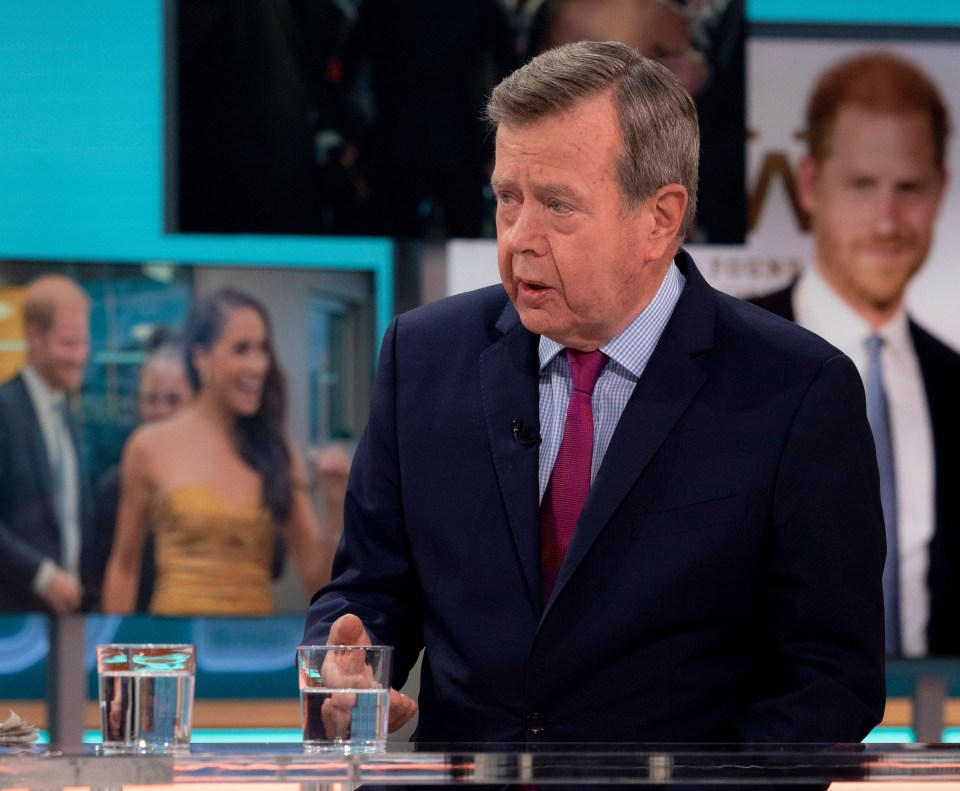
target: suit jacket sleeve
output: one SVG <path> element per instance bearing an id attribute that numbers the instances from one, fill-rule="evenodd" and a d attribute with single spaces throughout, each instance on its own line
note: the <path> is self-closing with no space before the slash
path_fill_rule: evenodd
<path id="1" fill-rule="evenodd" d="M 16 439 L 19 433 L 13 423 L 18 419 L 11 407 L 9 391 L 0 403 L 0 555 L 3 559 L 3 574 L 12 589 L 29 591 L 45 554 L 33 546 L 6 521 L 14 512 L 26 517 L 25 509 L 40 509 L 44 504 L 37 502 L 23 502 L 24 494 L 18 490 L 18 483 L 13 474 L 15 469 L 14 455 L 23 451 Z M 37 514 L 38 525 L 41 517 Z"/>
<path id="2" fill-rule="evenodd" d="M 848 741 L 865 737 L 882 717 L 884 704 L 882 570 L 886 553 L 875 450 L 865 415 L 863 387 L 851 360 L 839 354 L 826 362 L 810 386 L 796 414 L 783 453 L 774 494 L 772 545 L 769 550 L 767 597 L 762 621 L 773 637 L 776 648 L 772 673 L 765 674 L 737 725 L 744 742 L 809 740 L 810 733 L 822 734 L 823 740 Z"/>
<path id="3" fill-rule="evenodd" d="M 331 625 L 341 614 L 352 613 L 360 617 L 374 642 L 394 646 L 394 687 L 402 686 L 422 647 L 422 608 L 420 592 L 407 539 L 396 443 L 395 406 L 396 401 L 395 350 L 397 323 L 395 319 L 384 336 L 368 424 L 355 453 L 345 503 L 345 522 L 352 528 L 345 532 L 335 559 L 331 582 L 314 597 L 308 614 L 305 637 L 305 643 L 323 644 Z"/>

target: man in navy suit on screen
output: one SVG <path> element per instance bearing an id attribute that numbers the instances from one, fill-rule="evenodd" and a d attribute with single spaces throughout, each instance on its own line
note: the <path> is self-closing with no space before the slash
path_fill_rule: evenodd
<path id="1" fill-rule="evenodd" d="M 77 432 L 67 402 L 67 391 L 81 386 L 89 349 L 89 298 L 76 282 L 62 275 L 43 275 L 28 284 L 24 299 L 24 326 L 27 352 L 26 363 L 18 374 L 0 387 L 0 557 L 4 558 L 0 580 L 0 611 L 43 610 L 62 615 L 78 611 L 83 595 L 81 567 L 90 520 L 92 506 L 78 444 Z"/>
<path id="2" fill-rule="evenodd" d="M 819 77 L 807 105 L 807 151 L 796 173 L 799 197 L 812 222 L 814 253 L 812 265 L 788 289 L 755 299 L 755 303 L 804 326 L 841 348 L 857 365 L 864 380 L 869 402 L 878 401 L 870 423 L 890 440 L 878 439 L 881 486 L 888 529 L 884 585 L 886 598 L 888 656 L 960 655 L 960 415 L 960 356 L 918 324 L 905 310 L 906 288 L 925 261 L 947 184 L 945 160 L 949 124 L 947 108 L 934 82 L 914 64 L 887 52 L 867 52 L 836 63 Z"/>
<path id="3" fill-rule="evenodd" d="M 547 51 L 499 84 L 487 107 L 495 130 L 498 257 L 503 284 L 439 301 L 396 318 L 385 336 L 367 429 L 355 455 L 345 507 L 345 533 L 331 583 L 315 596 L 307 618 L 306 643 L 378 642 L 396 646 L 395 685 L 400 686 L 423 648 L 418 742 L 704 741 L 855 741 L 878 723 L 884 708 L 882 574 L 884 539 L 876 462 L 860 378 L 850 360 L 810 332 L 710 288 L 680 244 L 695 209 L 699 139 L 694 103 L 670 71 L 621 44 L 582 42 Z M 394 691 L 390 725 L 397 727 L 413 715 L 417 704 Z"/>

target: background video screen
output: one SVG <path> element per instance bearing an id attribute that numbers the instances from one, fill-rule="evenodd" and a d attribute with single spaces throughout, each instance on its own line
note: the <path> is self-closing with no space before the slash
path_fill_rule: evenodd
<path id="1" fill-rule="evenodd" d="M 71 394 L 73 411 L 77 419 L 84 471 L 92 492 L 97 516 L 93 541 L 105 535 L 108 550 L 112 524 L 101 518 L 99 503 L 116 502 L 117 469 L 126 440 L 142 419 L 138 412 L 138 386 L 151 335 L 159 328 L 179 332 L 194 296 L 228 285 L 252 295 L 264 305 L 270 318 L 274 347 L 286 381 L 286 430 L 293 447 L 303 458 L 309 475 L 312 452 L 336 444 L 349 449 L 365 424 L 374 364 L 374 293 L 371 273 L 306 267 L 158 262 L 100 263 L 94 262 L 0 261 L 0 383 L 16 375 L 25 361 L 26 342 L 22 314 L 24 289 L 31 279 L 50 272 L 65 273 L 77 280 L 91 299 L 90 354 L 80 391 Z M 273 586 L 276 611 L 303 612 L 313 592 L 305 590 L 289 557 Z M 325 518 L 325 500 L 314 490 L 312 504 L 319 519 Z"/>
<path id="2" fill-rule="evenodd" d="M 191 233 L 325 234 L 433 240 L 494 237 L 493 196 L 488 183 L 493 164 L 493 138 L 480 119 L 487 95 L 502 78 L 544 48 L 579 39 L 622 40 L 673 69 L 696 98 L 703 130 L 700 209 L 691 241 L 716 244 L 743 243 L 747 216 L 745 188 L 744 14 L 741 0 L 688 7 L 671 0 L 639 2 L 625 15 L 625 4 L 593 0 L 552 0 L 507 4 L 499 0 L 267 0 L 167 1 L 167 223 L 169 231 Z"/>

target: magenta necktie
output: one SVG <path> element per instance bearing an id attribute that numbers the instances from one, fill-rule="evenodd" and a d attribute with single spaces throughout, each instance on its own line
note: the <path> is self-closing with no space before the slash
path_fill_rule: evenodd
<path id="1" fill-rule="evenodd" d="M 600 374 L 608 358 L 601 351 L 581 352 L 567 348 L 565 352 L 572 375 L 573 387 L 565 419 L 562 440 L 540 510 L 541 554 L 544 603 L 549 599 L 590 488 L 594 433 L 593 429 L 592 394 Z"/>

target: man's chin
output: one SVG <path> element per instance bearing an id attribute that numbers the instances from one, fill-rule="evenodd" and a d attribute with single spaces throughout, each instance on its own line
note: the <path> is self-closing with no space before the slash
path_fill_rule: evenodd
<path id="1" fill-rule="evenodd" d="M 77 390 L 81 388 L 83 383 L 83 377 L 82 376 L 77 376 L 65 377 L 60 380 L 59 389 L 68 390 Z"/>
<path id="2" fill-rule="evenodd" d="M 550 336 L 551 329 L 554 328 L 554 323 L 550 321 L 550 317 L 544 310 L 525 305 L 522 299 L 515 302 L 515 303 L 521 322 L 526 329 L 535 334 Z"/>

